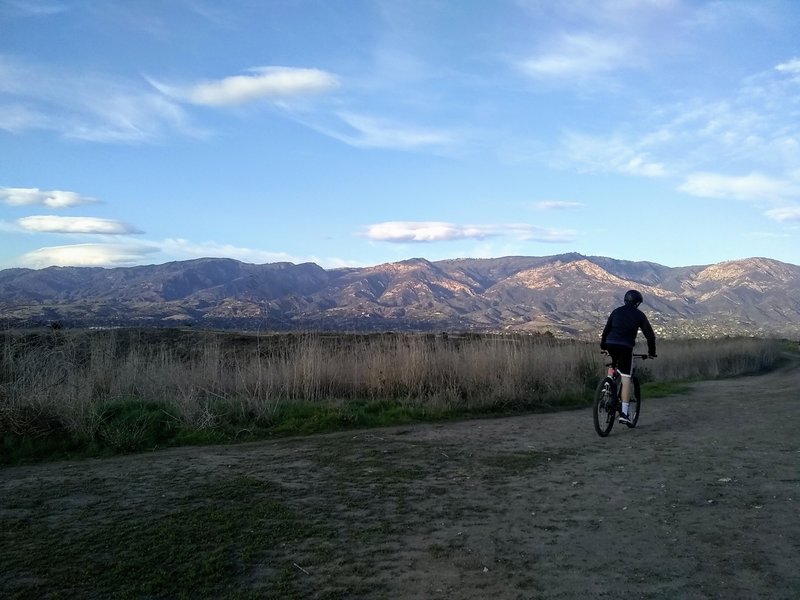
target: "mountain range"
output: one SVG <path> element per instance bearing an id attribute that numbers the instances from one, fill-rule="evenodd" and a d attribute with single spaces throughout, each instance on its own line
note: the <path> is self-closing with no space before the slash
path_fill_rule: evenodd
<path id="1" fill-rule="evenodd" d="M 276 263 L 256 265 L 223 258 L 208 258 L 136 267 L 51 267 L 37 270 L 17 268 L 0 271 L 0 323 L 7 327 L 55 323 L 76 326 L 161 325 L 270 330 L 398 331 L 402 330 L 551 333 L 558 336 L 598 336 L 611 309 L 620 304 L 626 289 L 639 288 L 646 300 L 642 307 L 659 335 L 670 337 L 714 337 L 728 335 L 756 335 L 792 337 L 800 336 L 800 266 L 763 258 L 752 258 L 699 266 L 678 267 L 569 253 L 551 256 L 430 261 L 419 258 L 361 268 L 324 269 L 314 263 Z"/>

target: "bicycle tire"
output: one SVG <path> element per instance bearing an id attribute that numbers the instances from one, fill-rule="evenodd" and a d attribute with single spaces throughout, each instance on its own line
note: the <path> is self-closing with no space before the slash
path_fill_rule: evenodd
<path id="1" fill-rule="evenodd" d="M 604 437 L 608 436 L 613 427 L 616 416 L 617 409 L 616 396 L 617 391 L 615 381 L 610 377 L 605 377 L 597 386 L 593 403 L 593 420 L 595 429 L 599 436 Z"/>
<path id="2" fill-rule="evenodd" d="M 629 406 L 629 418 L 631 422 L 626 424 L 630 428 L 634 428 L 638 423 L 641 411 L 641 403 L 642 399 L 640 389 L 640 383 L 637 377 L 635 375 L 632 377 L 633 391 Z"/>

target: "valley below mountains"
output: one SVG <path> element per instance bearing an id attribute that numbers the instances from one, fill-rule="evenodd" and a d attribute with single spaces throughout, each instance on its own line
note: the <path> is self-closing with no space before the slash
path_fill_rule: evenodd
<path id="1" fill-rule="evenodd" d="M 361 268 L 324 269 L 315 264 L 276 263 L 257 265 L 217 257 L 145 266 L 112 268 L 88 267 L 51 267 L 43 269 L 9 269 L 0 271 L 0 321 L 6 328 L 60 324 L 67 327 L 180 326 L 270 331 L 393 331 L 550 333 L 559 337 L 598 338 L 610 310 L 619 305 L 627 288 L 638 288 L 646 298 L 643 308 L 660 337 L 774 336 L 800 338 L 800 267 L 770 259 L 753 258 L 700 266 L 668 267 L 650 262 L 634 262 L 572 253 L 541 257 L 508 257 L 488 259 L 455 259 L 432 262 L 419 258 Z"/>

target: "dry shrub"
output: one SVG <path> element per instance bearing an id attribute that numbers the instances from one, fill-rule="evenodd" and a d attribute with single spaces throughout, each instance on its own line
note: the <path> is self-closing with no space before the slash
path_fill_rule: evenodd
<path id="1" fill-rule="evenodd" d="M 525 409 L 563 403 L 566 399 L 583 397 L 603 372 L 603 358 L 596 343 L 558 340 L 548 336 L 492 335 L 416 335 L 410 334 L 340 335 L 307 333 L 288 335 L 239 335 L 203 332 L 174 334 L 133 330 L 91 331 L 60 331 L 33 334 L 5 332 L 2 342 L 3 355 L 0 364 L 0 432 L 44 434 L 59 427 L 93 437 L 102 425 L 101 407 L 110 401 L 140 401 L 162 405 L 184 423 L 195 428 L 217 427 L 221 422 L 269 421 L 283 403 L 364 400 L 389 400 L 398 404 L 459 410 Z M 646 361 L 642 377 L 661 380 L 719 377 L 761 371 L 775 364 L 780 354 L 780 343 L 759 339 L 660 341 L 658 361 Z"/>

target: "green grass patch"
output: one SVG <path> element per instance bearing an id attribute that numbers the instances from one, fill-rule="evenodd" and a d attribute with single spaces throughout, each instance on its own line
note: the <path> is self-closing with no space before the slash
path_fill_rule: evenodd
<path id="1" fill-rule="evenodd" d="M 311 434 L 350 428 L 369 428 L 418 422 L 427 418 L 441 417 L 442 414 L 417 406 L 407 406 L 396 402 L 368 400 L 363 401 L 354 400 L 337 402 L 290 402 L 281 406 L 274 416 L 274 422 L 271 427 L 271 433 L 279 435 Z"/>
<path id="2" fill-rule="evenodd" d="M 271 598 L 302 598 L 294 583 L 296 575 L 279 550 L 281 545 L 311 537 L 328 537 L 332 534 L 322 526 L 301 519 L 278 499 L 278 490 L 269 483 L 248 477 L 240 476 L 194 490 L 190 502 L 180 503 L 173 509 L 128 511 L 123 506 L 99 516 L 87 511 L 79 526 L 70 520 L 55 521 L 36 517 L 36 507 L 27 518 L 0 518 L 1 527 L 0 562 L 3 574 L 4 597 L 9 599 L 37 597 L 46 590 L 49 598 Z M 265 593 L 243 592 L 257 568 L 262 585 L 267 570 Z"/>
<path id="3" fill-rule="evenodd" d="M 689 393 L 691 389 L 690 383 L 686 382 L 665 382 L 657 381 L 644 383 L 641 387 L 643 396 L 645 401 L 649 398 L 653 398 L 664 397 L 674 395 L 683 395 Z"/>
<path id="4" fill-rule="evenodd" d="M 178 414 L 161 403 L 135 400 L 112 400 L 99 405 L 97 410 L 96 425 L 93 432 L 92 441 L 101 452 L 107 449 L 123 453 L 164 446 L 172 440 L 180 426 Z"/>
<path id="5" fill-rule="evenodd" d="M 25 435 L 9 432 L 0 434 L 0 465 L 18 464 L 63 459 L 90 455 L 89 446 L 87 440 L 72 434 L 62 428 L 44 435 Z"/>

